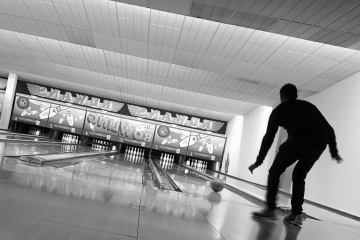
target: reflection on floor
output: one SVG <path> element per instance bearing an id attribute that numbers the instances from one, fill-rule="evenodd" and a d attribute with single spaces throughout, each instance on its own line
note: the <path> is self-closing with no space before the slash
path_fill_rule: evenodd
<path id="1" fill-rule="evenodd" d="M 77 164 L 58 168 L 50 166 L 36 166 L 11 158 L 3 157 L 0 166 L 0 240 L 17 239 L 47 239 L 92 239 L 97 240 L 120 239 L 167 240 L 200 239 L 209 240 L 214 239 L 231 240 L 248 239 L 261 240 L 348 239 L 360 239 L 360 228 L 321 221 L 306 219 L 302 228 L 282 223 L 283 215 L 279 212 L 277 220 L 269 221 L 253 218 L 251 212 L 261 209 L 257 205 L 225 189 L 219 193 L 213 193 L 207 181 L 187 173 L 174 171 L 172 175 L 184 192 L 164 191 L 143 184 L 142 174 L 143 166 L 141 162 L 130 164 L 121 154 L 114 157 L 93 157 L 78 159 Z"/>
<path id="2" fill-rule="evenodd" d="M 13 141 L 0 141 L 0 156 L 15 156 L 34 155 L 41 154 L 60 153 L 64 152 L 83 151 L 95 151 L 86 146 L 78 146 L 74 144 L 68 144 L 52 142 L 46 141 L 48 142 L 30 141 L 25 142 L 21 140 L 17 141 L 16 139 Z"/>

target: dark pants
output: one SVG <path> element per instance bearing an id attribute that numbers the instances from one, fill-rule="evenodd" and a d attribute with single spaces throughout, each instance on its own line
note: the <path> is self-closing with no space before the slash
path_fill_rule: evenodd
<path id="1" fill-rule="evenodd" d="M 302 206 L 304 201 L 305 181 L 307 174 L 318 159 L 326 147 L 326 143 L 308 143 L 291 141 L 287 141 L 281 145 L 273 163 L 269 171 L 267 191 L 267 203 L 268 209 L 272 210 L 276 208 L 276 196 L 278 191 L 280 176 L 287 168 L 295 162 L 298 161 L 293 171 L 292 177 L 293 185 L 291 202 L 293 214 L 302 214 Z"/>

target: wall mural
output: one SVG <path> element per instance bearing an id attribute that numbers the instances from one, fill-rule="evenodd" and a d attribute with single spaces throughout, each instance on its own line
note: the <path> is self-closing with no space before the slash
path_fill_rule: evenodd
<path id="1" fill-rule="evenodd" d="M 51 104 L 48 123 L 48 127 L 62 130 L 66 130 L 75 133 L 81 133 L 83 126 L 86 111 L 84 110 L 71 107 L 68 106 L 64 106 L 56 104 Z"/>
<path id="2" fill-rule="evenodd" d="M 193 156 L 203 157 L 207 157 L 210 156 L 211 160 L 220 160 L 223 154 L 223 152 L 225 144 L 225 138 L 218 137 L 205 134 L 198 133 L 192 132 L 190 138 L 188 150 L 188 155 Z"/>
<path id="3" fill-rule="evenodd" d="M 205 119 L 201 119 L 197 117 L 191 117 L 187 115 L 183 114 L 179 114 L 167 112 L 161 113 L 161 111 L 159 110 L 128 104 L 128 108 L 131 115 L 134 116 L 158 121 L 190 127 L 214 132 L 218 132 L 225 126 L 225 122 L 222 122 Z"/>
<path id="4" fill-rule="evenodd" d="M 153 145 L 154 148 L 156 149 L 173 151 L 180 154 L 185 154 L 188 146 L 190 134 L 190 131 L 188 131 L 171 127 L 170 127 L 163 125 L 158 125 L 156 129 L 155 134 Z"/>
<path id="5" fill-rule="evenodd" d="M 36 125 L 45 126 L 47 125 L 47 120 L 49 116 L 50 112 L 50 103 L 37 100 L 22 96 L 16 96 L 16 98 L 13 111 L 13 115 L 12 119 L 16 121 L 21 121 L 31 123 Z"/>
<path id="6" fill-rule="evenodd" d="M 144 122 L 132 120 L 130 119 L 122 118 L 121 121 L 119 131 L 119 140 L 120 142 L 131 143 L 143 146 L 144 147 L 151 147 L 151 146 L 153 139 L 155 128 L 155 124 Z"/>
<path id="7" fill-rule="evenodd" d="M 182 114 L 173 113 L 161 110 L 127 104 L 106 100 L 71 92 L 49 88 L 20 81 L 19 88 L 20 93 L 17 93 L 11 119 L 13 120 L 71 132 L 82 135 L 151 148 L 216 161 L 221 161 L 226 138 L 221 136 L 214 136 L 210 132 L 224 132 L 227 124 L 224 122 L 189 116 Z M 54 100 L 49 100 L 38 98 L 41 97 L 58 100 L 59 104 L 55 103 Z M 194 132 L 194 128 L 205 130 L 207 132 Z M 154 120 L 159 122 L 147 122 L 146 119 Z M 108 110 L 96 110 L 93 108 L 100 108 Z M 187 128 L 183 129 L 178 125 L 186 126 Z M 62 102 L 72 102 L 66 104 Z M 110 111 L 118 111 L 113 113 Z"/>
<path id="8" fill-rule="evenodd" d="M 172 112 L 161 109 L 154 109 L 150 107 L 133 105 L 133 104 L 124 103 L 92 96 L 86 94 L 73 92 L 66 90 L 29 83 L 19 80 L 18 82 L 16 91 L 19 93 L 60 101 L 91 108 L 103 110 L 127 116 L 139 117 L 162 122 L 173 124 L 209 131 L 216 133 L 224 134 L 226 130 L 226 122 L 203 118 L 203 117 L 192 116 L 181 113 Z"/>
<path id="9" fill-rule="evenodd" d="M 86 115 L 84 126 L 84 134 L 88 136 L 99 137 L 109 140 L 117 141 L 117 138 L 120 125 L 121 118 L 105 114 L 94 112 L 92 112 L 88 111 Z"/>

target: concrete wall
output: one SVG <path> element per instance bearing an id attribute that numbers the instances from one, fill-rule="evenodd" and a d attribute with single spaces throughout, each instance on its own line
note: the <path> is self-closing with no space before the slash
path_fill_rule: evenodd
<path id="1" fill-rule="evenodd" d="M 307 99 L 316 105 L 334 128 L 336 133 L 339 151 L 345 161 L 340 165 L 331 159 L 328 149 L 324 152 L 307 177 L 306 193 L 305 198 L 352 214 L 360 217 L 360 187 L 358 186 L 360 182 L 360 119 L 360 73 L 358 73 Z"/>
<path id="2" fill-rule="evenodd" d="M 229 174 L 257 183 L 266 185 L 267 181 L 268 170 L 274 158 L 277 140 L 277 135 L 275 138 L 274 143 L 267 156 L 262 166 L 255 170 L 252 176 L 248 170 L 248 166 L 256 161 L 256 159 L 261 143 L 263 137 L 266 131 L 268 119 L 273 108 L 262 106 L 254 110 L 243 117 L 242 122 L 239 118 L 231 120 L 227 130 L 228 140 L 225 152 L 224 159 L 226 159 L 228 151 L 230 154 Z M 242 136 L 233 136 L 230 134 L 239 134 L 237 133 L 242 132 Z M 240 131 L 241 126 L 243 131 Z"/>
<path id="3" fill-rule="evenodd" d="M 240 151 L 242 135 L 243 127 L 243 116 L 236 116 L 228 122 L 226 132 L 227 140 L 224 152 L 223 162 L 221 171 L 225 173 L 225 163 L 227 159 L 228 157 L 229 159 L 228 174 L 232 175 L 236 175 L 236 171 L 239 167 L 240 159 Z"/>

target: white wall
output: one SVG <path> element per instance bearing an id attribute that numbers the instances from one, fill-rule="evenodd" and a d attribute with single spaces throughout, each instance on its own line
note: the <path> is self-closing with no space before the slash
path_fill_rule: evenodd
<path id="1" fill-rule="evenodd" d="M 237 163 L 230 167 L 229 174 L 254 182 L 265 185 L 267 182 L 268 169 L 272 162 L 275 152 L 275 146 L 277 141 L 277 137 L 275 137 L 274 143 L 262 165 L 254 171 L 252 176 L 248 170 L 248 166 L 256 161 L 257 156 L 259 151 L 262 139 L 266 131 L 268 119 L 273 108 L 263 106 L 256 109 L 244 116 L 243 121 L 243 128 L 241 140 L 241 143 L 238 142 L 229 144 L 232 149 L 231 153 L 236 151 L 236 159 Z"/>
<path id="2" fill-rule="evenodd" d="M 331 159 L 328 148 L 322 155 L 308 175 L 306 182 L 306 193 L 305 198 L 352 214 L 360 217 L 360 154 L 360 72 L 346 79 L 311 97 L 308 100 L 316 105 L 334 128 L 337 138 L 339 152 L 345 161 L 340 165 Z"/>
<path id="3" fill-rule="evenodd" d="M 240 150 L 242 134 L 243 126 L 243 116 L 236 116 L 229 121 L 228 120 L 226 131 L 227 140 L 224 152 L 222 168 L 221 171 L 225 173 L 225 162 L 227 158 L 228 155 L 230 160 L 229 163 L 228 174 L 233 175 L 235 175 L 237 169 L 240 161 Z"/>

